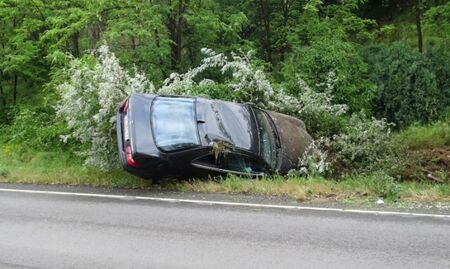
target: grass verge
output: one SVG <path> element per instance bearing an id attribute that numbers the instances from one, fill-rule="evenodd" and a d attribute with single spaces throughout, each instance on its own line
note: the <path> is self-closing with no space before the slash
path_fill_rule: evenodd
<path id="1" fill-rule="evenodd" d="M 292 198 L 301 201 L 372 201 L 382 196 L 386 202 L 450 202 L 450 182 L 440 183 L 434 183 L 426 181 L 408 182 L 398 182 L 384 175 L 358 176 L 349 177 L 341 180 L 328 180 L 318 177 L 310 178 L 274 176 L 260 179 L 251 179 L 232 176 L 222 179 L 194 180 L 161 185 L 152 184 L 151 181 L 139 179 L 120 170 L 105 172 L 92 168 L 85 168 L 79 159 L 69 154 L 62 152 L 41 152 L 26 155 L 19 159 L 0 151 L 0 182 L 16 183 L 57 184 L 95 186 L 115 188 L 127 188 L 157 190 L 166 190 L 192 192 L 219 193 L 236 193 L 281 196 Z"/>
<path id="2" fill-rule="evenodd" d="M 423 149 L 429 149 L 439 147 L 450 147 L 450 117 L 445 120 L 436 122 L 432 124 L 428 125 L 414 125 L 409 127 L 398 134 L 397 137 L 406 145 L 412 150 Z"/>
<path id="3" fill-rule="evenodd" d="M 82 161 L 71 154 L 64 152 L 44 152 L 21 154 L 19 159 L 15 154 L 9 154 L 0 150 L 0 182 L 19 183 L 46 184 L 83 185 L 89 186 L 127 188 L 146 188 L 150 186 L 152 182 L 137 178 L 119 169 L 108 172 L 104 172 L 94 168 L 87 168 L 82 165 Z"/>

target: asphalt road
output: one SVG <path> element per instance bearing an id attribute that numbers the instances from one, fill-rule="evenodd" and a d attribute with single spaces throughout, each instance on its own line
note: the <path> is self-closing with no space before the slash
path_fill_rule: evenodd
<path id="1" fill-rule="evenodd" d="M 321 211 L 272 209 L 162 202 L 126 199 L 4 192 L 0 191 L 0 268 L 450 268 L 450 218 L 403 216 L 391 216 Z"/>

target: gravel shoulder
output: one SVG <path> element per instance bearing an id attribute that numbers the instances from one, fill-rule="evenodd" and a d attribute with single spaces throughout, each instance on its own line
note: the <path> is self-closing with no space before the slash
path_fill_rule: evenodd
<path id="1" fill-rule="evenodd" d="M 431 214 L 450 215 L 450 203 L 443 202 L 429 203 L 400 203 L 378 204 L 377 201 L 369 200 L 364 201 L 360 200 L 356 201 L 337 201 L 332 198 L 328 199 L 318 199 L 306 202 L 299 202 L 298 200 L 285 196 L 254 195 L 248 194 L 231 194 L 170 191 L 116 188 L 93 187 L 83 186 L 30 184 L 4 183 L 0 183 L 0 189 L 10 189 L 33 190 L 59 192 L 65 192 L 129 196 L 131 200 L 135 196 L 189 200 L 212 201 L 241 203 L 279 205 L 327 208 L 352 209 L 405 212 Z"/>

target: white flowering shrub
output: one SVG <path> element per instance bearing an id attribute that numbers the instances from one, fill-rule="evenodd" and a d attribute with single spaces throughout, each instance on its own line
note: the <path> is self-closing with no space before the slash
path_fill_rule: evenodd
<path id="1" fill-rule="evenodd" d="M 405 161 L 402 146 L 394 141 L 390 128 L 393 124 L 388 122 L 384 119 L 378 120 L 374 118 L 368 121 L 363 113 L 352 115 L 344 133 L 335 135 L 330 146 L 330 151 L 334 152 L 332 161 L 334 169 L 339 169 L 339 173 L 351 172 L 362 173 L 370 173 L 380 171 L 390 174 L 398 174 L 402 168 Z"/>
<path id="2" fill-rule="evenodd" d="M 303 80 L 299 79 L 299 85 L 301 94 L 297 97 L 286 94 L 284 89 L 280 87 L 274 88 L 262 70 L 255 67 L 251 61 L 251 52 L 243 56 L 235 54 L 228 57 L 221 53 L 218 54 L 209 49 L 202 49 L 202 53 L 206 56 L 198 67 L 193 68 L 183 74 L 172 73 L 165 81 L 163 85 L 157 93 L 166 94 L 190 95 L 197 94 L 208 95 L 210 88 L 216 86 L 217 89 L 224 90 L 213 79 L 202 76 L 207 70 L 218 70 L 222 76 L 229 76 L 223 84 L 232 92 L 232 101 L 250 102 L 255 104 L 260 107 L 297 116 L 303 118 L 313 115 L 319 115 L 328 114 L 339 116 L 345 113 L 348 109 L 346 105 L 336 104 L 332 104 L 332 97 L 331 93 L 333 89 L 335 81 L 335 77 L 334 73 L 330 72 L 325 83 L 327 91 L 321 92 L 317 92 L 307 85 Z M 197 91 L 193 92 L 193 89 L 198 89 L 198 87 L 208 89 L 204 91 Z"/>
<path id="3" fill-rule="evenodd" d="M 296 172 L 301 175 L 311 176 L 318 175 L 324 175 L 331 170 L 331 163 L 329 159 L 328 149 L 330 145 L 330 139 L 326 137 L 321 137 L 311 143 L 308 149 L 303 155 L 300 161 L 299 170 Z"/>
<path id="4" fill-rule="evenodd" d="M 154 92 L 154 87 L 143 75 L 136 72 L 135 76 L 130 76 L 120 65 L 114 54 L 110 52 L 108 46 L 104 45 L 92 52 L 96 59 L 95 66 L 90 66 L 85 60 L 72 58 L 69 68 L 65 72 L 68 79 L 65 83 L 59 85 L 57 89 L 60 94 L 61 98 L 56 108 L 58 116 L 65 119 L 71 134 L 61 136 L 62 140 L 74 139 L 84 145 L 85 150 L 78 153 L 85 158 L 85 164 L 96 166 L 105 170 L 109 169 L 117 163 L 115 125 L 115 113 L 118 106 L 129 94 L 139 92 Z"/>
<path id="5" fill-rule="evenodd" d="M 322 138 L 314 142 L 311 146 L 311 153 L 303 156 L 301 163 L 304 167 L 302 171 L 306 174 L 327 174 L 338 175 L 356 173 L 369 174 L 382 172 L 391 175 L 399 175 L 407 162 L 403 147 L 391 136 L 390 128 L 392 124 L 386 122 L 386 120 L 378 120 L 374 118 L 368 121 L 363 113 L 352 115 L 343 133 L 337 134 L 329 138 Z"/>
<path id="6" fill-rule="evenodd" d="M 262 107 L 267 107 L 274 98 L 276 98 L 275 92 L 266 77 L 263 71 L 255 68 L 251 63 L 251 57 L 250 53 L 244 56 L 233 54 L 229 58 L 222 54 L 218 54 L 209 49 L 202 49 L 202 53 L 206 56 L 198 67 L 193 68 L 183 74 L 172 73 L 165 81 L 163 85 L 157 93 L 168 94 L 191 95 L 194 88 L 203 87 L 208 87 L 216 85 L 216 82 L 210 78 L 206 78 L 202 76 L 206 71 L 214 70 L 218 70 L 222 76 L 229 76 L 224 84 L 230 90 L 236 93 L 234 96 L 235 101 L 252 102 Z M 202 93 L 207 95 L 207 91 Z"/>

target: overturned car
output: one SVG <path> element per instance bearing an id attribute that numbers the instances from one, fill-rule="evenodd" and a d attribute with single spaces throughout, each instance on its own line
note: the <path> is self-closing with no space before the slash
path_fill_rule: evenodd
<path id="1" fill-rule="evenodd" d="M 124 170 L 140 177 L 158 180 L 166 178 L 190 178 L 231 174 L 255 176 L 277 172 L 283 174 L 297 167 L 300 159 L 312 141 L 302 121 L 286 115 L 258 108 L 252 104 L 242 104 L 196 97 L 176 96 L 161 96 L 150 94 L 133 94 L 120 105 L 117 114 L 117 131 L 119 158 Z"/>

